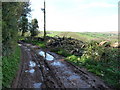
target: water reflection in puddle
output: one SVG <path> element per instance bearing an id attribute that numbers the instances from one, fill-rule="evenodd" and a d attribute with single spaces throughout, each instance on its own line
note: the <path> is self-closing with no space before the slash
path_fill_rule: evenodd
<path id="1" fill-rule="evenodd" d="M 31 46 L 31 48 L 36 48 L 38 46 Z"/>
<path id="2" fill-rule="evenodd" d="M 27 72 L 31 73 L 31 74 L 35 72 L 35 70 L 33 69 L 28 70 L 24 71 Z"/>
<path id="3" fill-rule="evenodd" d="M 73 76 L 72 74 L 69 78 L 69 80 L 75 80 L 80 79 L 80 76 L 79 76 L 75 74 Z"/>
<path id="4" fill-rule="evenodd" d="M 43 83 L 34 83 L 33 86 L 35 88 L 40 88 L 42 84 Z"/>
<path id="5" fill-rule="evenodd" d="M 26 46 L 30 46 L 32 44 L 26 44 Z"/>
<path id="6" fill-rule="evenodd" d="M 66 71 L 62 73 L 70 75 L 74 74 L 70 71 Z"/>
<path id="7" fill-rule="evenodd" d="M 32 69 L 28 71 L 31 73 L 35 73 L 33 72 L 36 70 Z"/>
<path id="8" fill-rule="evenodd" d="M 30 51 L 30 49 L 26 49 L 29 51 Z"/>
<path id="9" fill-rule="evenodd" d="M 40 65 L 37 66 L 40 67 Z"/>
<path id="10" fill-rule="evenodd" d="M 46 52 L 46 56 L 45 57 L 45 52 L 44 51 L 40 51 L 39 54 L 45 58 L 46 58 L 46 60 L 50 61 L 54 60 L 54 57 L 51 55 L 47 53 Z"/>
<path id="11" fill-rule="evenodd" d="M 37 64 L 33 61 L 30 61 L 29 64 L 30 67 L 35 67 L 36 65 Z"/>
<path id="12" fill-rule="evenodd" d="M 18 46 L 23 46 L 20 44 L 18 44 Z"/>
<path id="13" fill-rule="evenodd" d="M 51 65 L 56 66 L 65 66 L 60 62 L 59 61 L 51 63 Z"/>

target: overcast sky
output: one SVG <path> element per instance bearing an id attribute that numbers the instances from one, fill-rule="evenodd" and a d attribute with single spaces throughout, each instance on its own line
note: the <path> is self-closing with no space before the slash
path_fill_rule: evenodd
<path id="1" fill-rule="evenodd" d="M 60 31 L 66 31 L 83 32 L 87 31 L 90 32 L 96 32 L 113 31 L 118 31 L 118 1 L 120 0 L 46 0 L 46 26 L 47 30 Z M 39 23 L 39 29 L 42 30 L 43 30 L 43 15 L 44 15 L 42 11 L 41 12 L 41 8 L 43 8 L 43 4 L 44 0 L 31 0 L 31 7 L 33 11 L 31 12 L 32 18 L 37 18 Z"/>

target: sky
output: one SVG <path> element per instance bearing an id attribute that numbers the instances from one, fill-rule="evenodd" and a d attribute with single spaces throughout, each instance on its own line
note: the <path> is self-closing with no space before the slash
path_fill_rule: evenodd
<path id="1" fill-rule="evenodd" d="M 101 32 L 114 31 L 118 31 L 118 4 L 119 0 L 46 0 L 46 30 L 51 31 L 64 31 L 81 32 Z M 37 18 L 39 25 L 39 30 L 41 30 L 42 32 L 44 25 L 44 15 L 42 10 L 41 12 L 41 8 L 45 7 L 44 6 L 44 0 L 30 0 L 31 4 L 31 5 L 32 12 L 31 13 L 32 19 Z"/>

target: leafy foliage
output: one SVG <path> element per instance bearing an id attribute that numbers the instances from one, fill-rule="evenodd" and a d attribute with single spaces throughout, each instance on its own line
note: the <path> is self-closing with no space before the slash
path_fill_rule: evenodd
<path id="1" fill-rule="evenodd" d="M 19 61 L 20 57 L 20 51 L 18 47 L 17 46 L 18 34 L 19 28 L 19 24 L 18 24 L 21 17 L 24 13 L 24 11 L 26 11 L 27 14 L 28 12 L 29 11 L 25 10 L 24 6 L 27 3 L 23 2 L 2 2 L 2 56 L 3 54 L 2 61 L 3 80 L 2 85 L 3 83 L 3 88 L 6 87 L 8 87 L 9 88 L 12 81 L 16 73 L 16 71 L 18 68 Z"/>
<path id="2" fill-rule="evenodd" d="M 31 9 L 29 6 L 31 5 L 29 4 L 31 3 L 28 2 L 24 3 L 22 10 L 21 16 L 19 20 L 18 19 L 19 27 L 19 31 L 23 32 L 22 33 L 22 36 L 24 36 L 25 32 L 27 32 L 29 28 L 28 16 L 30 15 Z"/>
<path id="3" fill-rule="evenodd" d="M 22 36 L 24 36 L 25 32 L 29 31 L 28 30 L 28 26 L 29 26 L 28 20 L 26 16 L 22 16 L 19 21 L 19 30 L 22 31 Z"/>
<path id="4" fill-rule="evenodd" d="M 15 45 L 16 47 L 16 42 L 18 38 L 18 31 L 19 29 L 18 24 L 20 17 L 21 19 L 21 14 L 22 16 L 24 12 L 25 14 L 29 12 L 27 10 L 23 10 L 25 9 L 24 6 L 26 3 L 22 2 L 3 2 L 2 5 L 2 16 L 3 14 L 2 21 L 2 42 L 3 46 L 2 44 L 3 50 L 3 55 L 10 55 L 14 50 Z"/>
<path id="5" fill-rule="evenodd" d="M 37 19 L 33 19 L 31 23 L 30 28 L 31 35 L 32 37 L 37 35 L 37 31 L 39 31 L 37 29 L 39 26 L 38 27 L 38 23 Z"/>

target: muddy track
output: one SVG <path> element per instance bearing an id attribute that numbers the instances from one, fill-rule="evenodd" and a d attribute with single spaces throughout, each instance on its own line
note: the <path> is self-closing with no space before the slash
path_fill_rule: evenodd
<path id="1" fill-rule="evenodd" d="M 40 47 L 29 44 L 23 43 L 24 44 L 19 44 L 21 48 L 21 54 L 22 52 L 21 60 L 21 64 L 20 69 L 16 78 L 14 82 L 13 83 L 12 87 L 15 88 L 90 88 L 99 90 L 110 89 L 104 82 L 97 77 L 83 69 L 80 68 L 64 60 L 64 57 L 58 55 L 54 53 L 47 51 L 41 49 Z"/>

